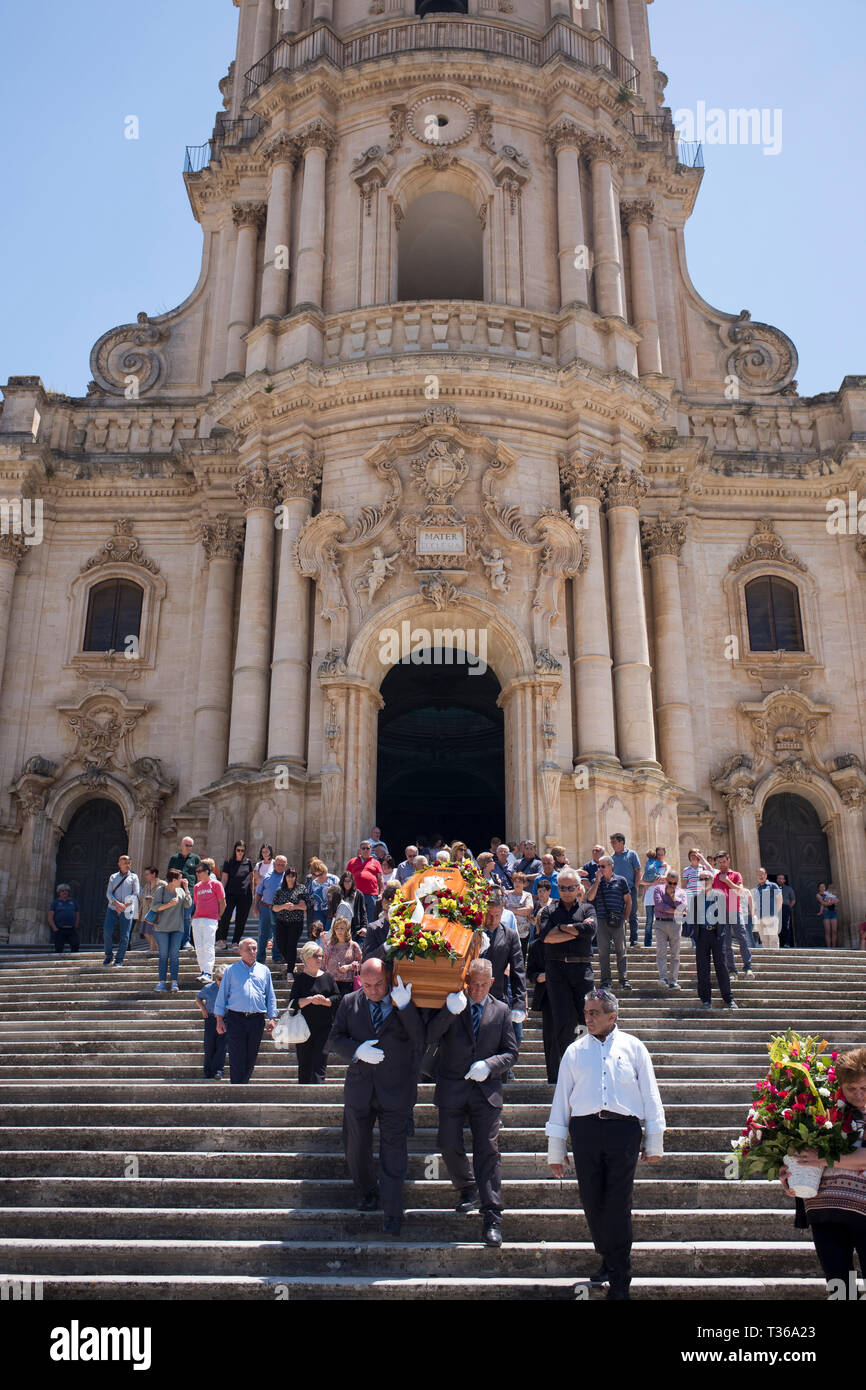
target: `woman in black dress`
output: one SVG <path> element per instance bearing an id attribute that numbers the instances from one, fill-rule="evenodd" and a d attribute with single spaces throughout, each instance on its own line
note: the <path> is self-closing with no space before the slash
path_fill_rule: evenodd
<path id="1" fill-rule="evenodd" d="M 252 885 L 253 865 L 247 854 L 244 842 L 235 842 L 232 854 L 223 862 L 221 878 L 225 893 L 225 907 L 216 932 L 217 950 L 223 950 L 228 945 L 236 945 L 243 938 L 247 921 L 252 907 Z M 236 916 L 232 943 L 227 940 L 233 911 Z"/>
<path id="2" fill-rule="evenodd" d="M 277 948 L 286 962 L 286 977 L 291 976 L 296 964 L 298 943 L 305 924 L 309 898 L 307 891 L 303 885 L 298 885 L 297 871 L 292 867 L 286 867 L 282 886 L 275 892 L 272 904 L 272 912 Z"/>
<path id="3" fill-rule="evenodd" d="M 344 903 L 351 908 L 351 930 L 353 939 L 363 938 L 368 924 L 364 895 L 356 889 L 352 873 L 346 870 L 340 877 L 338 886 L 329 893 L 331 922 L 336 915 L 340 904 Z"/>
<path id="4" fill-rule="evenodd" d="M 311 1032 L 308 1041 L 296 1045 L 298 1082 L 305 1084 L 325 1082 L 327 1060 L 326 1045 L 335 1012 L 341 997 L 333 976 L 321 969 L 323 953 L 320 943 L 308 941 L 301 950 L 304 968 L 294 976 L 289 1005 L 292 1014 L 301 1012 Z"/>

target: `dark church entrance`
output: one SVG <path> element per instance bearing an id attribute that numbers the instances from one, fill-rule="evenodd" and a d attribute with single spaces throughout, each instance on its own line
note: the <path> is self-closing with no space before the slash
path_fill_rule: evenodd
<path id="1" fill-rule="evenodd" d="M 759 835 L 761 864 L 774 881 L 778 873 L 785 873 L 797 899 L 793 913 L 795 943 L 797 947 L 824 946 L 824 933 L 816 900 L 819 882 L 829 882 L 831 873 L 827 840 L 814 807 L 802 797 L 789 793 L 782 793 L 769 798 L 764 807 Z"/>
<path id="2" fill-rule="evenodd" d="M 385 704 L 379 715 L 376 816 L 384 837 L 399 863 L 405 844 L 441 835 L 447 842 L 462 838 L 474 854 L 488 848 L 491 836 L 505 836 L 504 712 L 495 704 L 501 687 L 489 667 L 481 674 L 470 674 L 471 667 L 460 663 L 463 654 L 447 648 L 433 650 L 432 656 L 453 657 L 453 664 L 412 664 L 409 657 L 391 669 L 379 689 Z"/>
<path id="3" fill-rule="evenodd" d="M 116 871 L 118 857 L 128 852 L 128 838 L 121 811 L 116 803 L 104 798 L 95 798 L 82 805 L 74 814 L 58 848 L 55 883 L 68 882 L 81 913 L 79 935 L 83 943 L 102 942 L 102 926 L 107 905 L 106 890 L 109 877 Z M 133 869 L 141 880 L 142 866 L 134 865 Z"/>

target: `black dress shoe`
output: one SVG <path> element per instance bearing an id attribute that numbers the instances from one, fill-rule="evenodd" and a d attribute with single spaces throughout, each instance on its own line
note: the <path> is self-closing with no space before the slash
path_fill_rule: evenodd
<path id="1" fill-rule="evenodd" d="M 606 1298 L 609 1301 L 630 1301 L 630 1293 L 626 1290 L 617 1290 L 609 1289 Z"/>
<path id="2" fill-rule="evenodd" d="M 600 1287 L 609 1282 L 609 1275 L 607 1269 L 606 1264 L 602 1263 L 590 1276 L 589 1282 L 592 1287 Z"/>
<path id="3" fill-rule="evenodd" d="M 464 1190 L 461 1194 L 455 1209 L 456 1214 L 465 1215 L 478 1208 L 479 1202 L 479 1194 L 477 1188 L 472 1187 Z"/>
<path id="4" fill-rule="evenodd" d="M 483 1231 L 483 1242 L 486 1246 L 499 1249 L 502 1245 L 502 1236 L 500 1224 L 484 1222 Z"/>
<path id="5" fill-rule="evenodd" d="M 357 1204 L 357 1210 L 364 1212 L 374 1211 L 378 1209 L 379 1203 L 378 1193 L 369 1193 L 360 1199 Z"/>
<path id="6" fill-rule="evenodd" d="M 402 1222 L 400 1217 L 391 1217 L 385 1216 L 383 1224 L 383 1229 L 385 1234 L 390 1236 L 399 1237 L 401 1233 Z"/>

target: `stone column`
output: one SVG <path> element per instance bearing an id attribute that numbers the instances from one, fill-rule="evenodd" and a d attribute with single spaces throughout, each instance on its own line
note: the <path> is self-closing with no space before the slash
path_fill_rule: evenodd
<path id="1" fill-rule="evenodd" d="M 2 686 L 12 609 L 12 600 L 15 577 L 28 548 L 23 537 L 10 533 L 0 536 L 0 691 Z"/>
<path id="2" fill-rule="evenodd" d="M 656 762 L 652 696 L 638 513 L 641 498 L 646 494 L 649 485 L 640 473 L 620 464 L 606 486 L 614 665 L 613 674 L 620 760 L 626 765 Z"/>
<path id="3" fill-rule="evenodd" d="M 255 63 L 265 56 L 272 46 L 272 23 L 275 10 L 273 0 L 258 0 L 254 37 L 254 55 L 253 62 Z"/>
<path id="4" fill-rule="evenodd" d="M 592 176 L 593 196 L 593 246 L 596 310 L 601 316 L 625 318 L 625 303 L 618 199 L 613 178 L 614 161 L 620 154 L 620 150 L 605 138 L 592 138 L 587 144 Z"/>
<path id="5" fill-rule="evenodd" d="M 637 348 L 639 374 L 662 374 L 662 366 L 657 309 L 649 237 L 649 227 L 652 220 L 652 202 L 648 199 L 639 199 L 621 204 L 621 211 L 629 238 L 631 273 L 631 287 L 634 325 L 642 336 Z"/>
<path id="6" fill-rule="evenodd" d="M 555 153 L 557 168 L 557 211 L 559 272 L 562 308 L 573 303 L 587 304 L 588 299 L 587 268 L 574 262 L 586 246 L 584 219 L 580 181 L 580 145 L 578 128 L 572 120 L 564 119 L 556 123 L 549 135 L 549 141 Z"/>
<path id="7" fill-rule="evenodd" d="M 252 326 L 254 313 L 258 235 L 267 213 L 267 205 L 263 202 L 234 204 L 232 211 L 238 234 L 228 330 L 226 373 L 243 373 L 246 355 L 244 338 Z"/>
<path id="8" fill-rule="evenodd" d="M 680 787 L 695 792 L 695 751 L 692 724 L 685 629 L 678 570 L 680 554 L 686 537 L 686 519 L 662 517 L 656 521 L 644 523 L 642 528 L 644 544 L 649 557 L 652 579 L 652 610 L 655 626 L 656 680 L 656 710 L 658 721 L 662 765 L 667 776 Z"/>
<path id="9" fill-rule="evenodd" d="M 295 563 L 294 551 L 299 533 L 311 514 L 314 496 L 321 481 L 321 463 L 301 451 L 274 470 L 280 504 L 277 522 L 280 549 L 273 650 L 270 685 L 270 708 L 267 759 L 303 767 L 306 760 L 306 712 L 310 671 L 310 581 L 301 575 Z"/>
<path id="10" fill-rule="evenodd" d="M 265 467 L 258 467 L 235 483 L 235 490 L 246 511 L 246 526 L 240 608 L 232 693 L 229 750 L 229 765 L 259 769 L 265 757 L 271 650 L 273 563 L 275 526 L 273 480 Z"/>
<path id="11" fill-rule="evenodd" d="M 607 470 L 599 455 L 587 460 L 576 453 L 560 459 L 560 474 L 574 522 L 585 538 L 589 559 L 585 569 L 572 579 L 575 644 L 574 675 L 577 709 L 577 762 L 600 759 L 616 760 L 616 752 L 612 668 L 607 619 L 608 610 L 601 528 L 601 503 Z"/>
<path id="12" fill-rule="evenodd" d="M 193 795 L 220 777 L 226 769 L 232 680 L 231 661 L 233 630 L 235 570 L 242 537 L 243 525 L 224 514 L 218 514 L 212 521 L 202 524 L 199 535 L 208 563 L 207 585 L 202 623 L 202 649 L 193 732 Z M 220 634 L 216 644 L 209 640 L 215 634 Z"/>
<path id="13" fill-rule="evenodd" d="M 630 61 L 634 61 L 634 49 L 629 12 L 629 0 L 613 0 L 615 35 L 615 47 Z"/>
<path id="14" fill-rule="evenodd" d="M 325 222 L 325 173 L 328 154 L 337 142 L 333 133 L 322 119 L 317 119 L 299 133 L 296 143 L 303 156 L 303 177 L 293 305 L 321 309 L 323 293 Z"/>
<path id="15" fill-rule="evenodd" d="M 840 937 L 849 948 L 859 948 L 856 924 L 866 918 L 866 889 L 859 866 L 862 856 L 864 833 L 864 810 L 866 806 L 866 793 L 861 785 L 842 788 L 840 794 L 844 809 L 835 817 L 832 847 L 838 867 L 839 885 L 843 909 L 843 921 L 847 917 L 847 924 L 840 927 Z"/>
<path id="16" fill-rule="evenodd" d="M 281 131 L 266 144 L 262 153 L 271 170 L 271 177 L 265 234 L 265 255 L 262 286 L 260 317 L 282 318 L 288 312 L 289 292 L 289 263 L 292 179 L 297 154 L 295 143 L 285 131 Z"/>
<path id="17" fill-rule="evenodd" d="M 295 33 L 299 31 L 300 27 L 303 0 L 289 0 L 288 7 L 286 13 L 286 22 L 283 33 Z"/>
<path id="18" fill-rule="evenodd" d="M 739 786 L 723 796 L 727 808 L 733 843 L 727 847 L 732 856 L 732 867 L 741 874 L 745 886 L 751 887 L 757 882 L 757 870 L 760 865 L 760 854 L 757 816 L 754 801 L 754 792 L 751 787 Z M 725 846 L 718 845 L 719 850 Z"/>

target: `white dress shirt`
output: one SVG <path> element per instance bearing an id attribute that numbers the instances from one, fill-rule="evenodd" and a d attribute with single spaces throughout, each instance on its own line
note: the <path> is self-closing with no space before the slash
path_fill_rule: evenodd
<path id="1" fill-rule="evenodd" d="M 781 918 L 782 895 L 779 886 L 775 883 L 768 880 L 763 884 L 758 884 L 752 889 L 752 893 L 755 905 L 755 915 L 760 919 L 777 917 Z"/>
<path id="2" fill-rule="evenodd" d="M 549 1118 L 545 1130 L 549 1140 L 548 1163 L 564 1163 L 571 1116 L 591 1116 L 603 1110 L 636 1117 L 645 1124 L 645 1152 L 651 1156 L 662 1155 L 665 1117 L 650 1055 L 643 1042 L 615 1026 L 602 1041 L 588 1033 L 567 1048 L 561 1061 Z"/>

